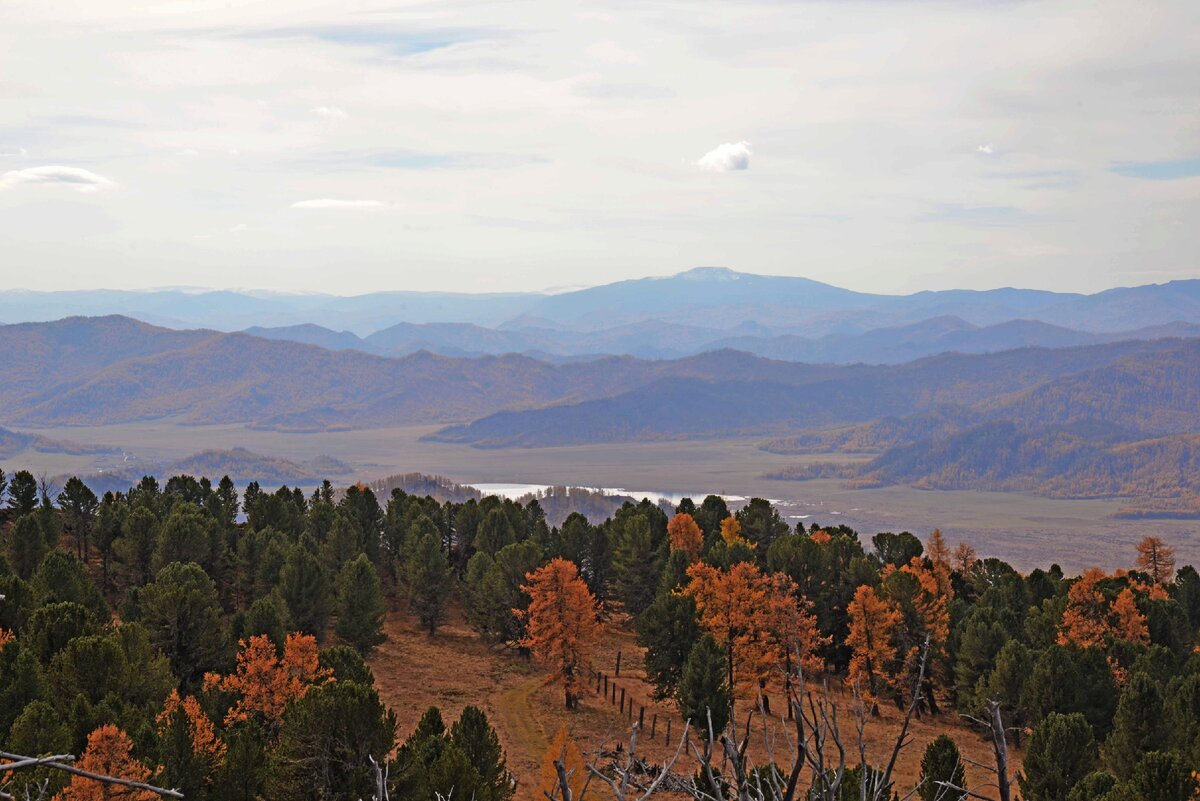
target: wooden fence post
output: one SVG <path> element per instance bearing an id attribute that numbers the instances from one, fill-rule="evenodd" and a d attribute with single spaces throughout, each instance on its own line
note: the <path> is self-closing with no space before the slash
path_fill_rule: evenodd
<path id="1" fill-rule="evenodd" d="M 652 715 L 651 734 L 650 736 L 652 740 L 655 739 L 656 733 L 657 717 L 656 713 Z"/>
<path id="2" fill-rule="evenodd" d="M 624 713 L 625 703 L 625 697 L 626 695 L 625 688 L 621 688 L 620 697 L 620 711 Z"/>
<path id="3" fill-rule="evenodd" d="M 617 651 L 615 675 L 619 677 L 620 676 L 621 658 L 621 651 Z"/>

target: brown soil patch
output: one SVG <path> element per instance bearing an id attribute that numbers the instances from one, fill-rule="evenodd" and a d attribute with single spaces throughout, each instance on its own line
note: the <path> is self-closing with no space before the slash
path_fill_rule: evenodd
<path id="1" fill-rule="evenodd" d="M 445 624 L 432 639 L 404 612 L 390 612 L 384 626 L 389 639 L 369 659 L 382 700 L 397 713 L 401 741 L 411 733 L 423 712 L 431 705 L 439 706 L 448 725 L 454 721 L 466 704 L 481 706 L 496 729 L 507 754 L 508 765 L 519 781 L 518 799 L 535 799 L 543 757 L 549 741 L 562 726 L 566 726 L 587 758 L 601 750 L 610 750 L 629 739 L 630 703 L 634 722 L 645 707 L 644 730 L 639 738 L 638 755 L 660 763 L 673 753 L 682 731 L 674 703 L 652 701 L 652 688 L 645 682 L 640 649 L 623 619 L 616 617 L 606 622 L 593 665 L 610 676 L 609 696 L 601 697 L 591 686 L 583 695 L 581 709 L 567 712 L 558 686 L 546 686 L 542 670 L 511 650 L 487 646 L 467 625 L 459 608 L 452 608 Z M 896 787 L 908 789 L 918 780 L 920 759 L 927 744 L 943 732 L 952 737 L 969 760 L 991 765 L 991 749 L 974 730 L 969 729 L 950 711 L 938 716 L 915 719 L 910 727 L 911 742 L 898 759 Z M 867 726 L 865 738 L 869 763 L 876 764 L 886 759 L 903 718 L 896 708 L 885 708 Z M 846 748 L 856 752 L 851 697 L 839 688 L 834 689 Z M 621 714 L 611 701 L 612 683 L 625 690 L 627 711 Z M 982 769 L 967 765 L 967 776 L 972 785 L 991 783 Z M 597 801 L 608 797 L 607 787 L 594 785 L 587 795 Z M 763 738 L 761 721 L 751 749 L 760 751 Z M 781 734 L 783 723 L 776 717 L 769 722 L 770 731 Z M 693 761 L 681 762 L 676 772 L 695 770 Z M 622 657 L 621 676 L 614 676 L 618 650 Z M 672 743 L 666 743 L 667 720 L 671 722 Z M 648 736 L 657 714 L 656 737 Z M 1019 754 L 1013 753 L 1013 761 L 1019 769 Z"/>

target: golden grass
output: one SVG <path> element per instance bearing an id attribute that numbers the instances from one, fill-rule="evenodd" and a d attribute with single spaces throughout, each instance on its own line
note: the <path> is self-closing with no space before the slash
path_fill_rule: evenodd
<path id="1" fill-rule="evenodd" d="M 590 689 L 584 692 L 580 709 L 567 711 L 559 687 L 546 685 L 542 670 L 510 649 L 494 648 L 482 642 L 466 623 L 459 608 L 451 608 L 447 623 L 431 638 L 404 612 L 389 613 L 385 626 L 388 639 L 370 659 L 380 696 L 397 713 L 401 740 L 411 733 L 422 713 L 432 704 L 440 707 L 448 726 L 468 703 L 481 707 L 498 732 L 510 768 L 519 781 L 518 799 L 534 800 L 547 745 L 561 726 L 566 726 L 587 758 L 601 750 L 609 751 L 629 737 L 629 716 Z M 645 682 L 640 648 L 623 620 L 618 618 L 607 621 L 593 663 L 626 691 L 626 702 L 634 701 L 633 720 L 645 706 L 645 728 L 639 740 L 638 754 L 659 763 L 672 754 L 681 733 L 677 710 L 671 702 L 652 702 L 652 688 Z M 946 710 L 939 716 L 914 719 L 910 728 L 911 744 L 902 752 L 896 772 L 897 788 L 909 788 L 918 780 L 920 759 L 927 744 L 943 732 L 953 737 L 968 759 L 987 764 L 993 762 L 990 748 L 978 733 L 964 726 L 954 713 Z M 869 761 L 874 764 L 886 759 L 903 718 L 896 708 L 885 708 L 868 725 L 865 739 Z M 853 718 L 849 694 L 834 688 L 845 743 L 854 744 Z M 967 767 L 968 778 L 973 785 L 986 782 L 982 769 Z M 595 801 L 607 798 L 607 788 L 594 784 L 587 797 Z M 761 754 L 763 741 L 760 724 L 751 749 Z M 613 677 L 617 652 L 622 654 L 621 678 Z M 657 737 L 648 738 L 654 714 L 658 716 Z M 666 721 L 672 719 L 672 743 L 665 742 Z M 695 770 L 694 761 L 681 762 L 677 772 Z M 779 734 L 781 723 L 777 717 L 770 722 L 770 730 Z M 1019 767 L 1019 754 L 1013 753 L 1014 767 Z M 778 705 L 778 689 L 772 690 Z"/>

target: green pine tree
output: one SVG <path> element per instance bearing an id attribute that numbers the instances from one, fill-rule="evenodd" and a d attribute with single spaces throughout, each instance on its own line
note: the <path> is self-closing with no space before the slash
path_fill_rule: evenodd
<path id="1" fill-rule="evenodd" d="M 324 566 L 313 552 L 314 545 L 310 538 L 302 537 L 300 542 L 291 547 L 280 571 L 277 591 L 286 606 L 292 626 L 299 630 L 323 639 L 331 606 L 330 582 Z"/>
<path id="2" fill-rule="evenodd" d="M 707 738 L 710 722 L 713 736 L 720 737 L 729 719 L 731 697 L 726 681 L 726 663 L 724 651 L 710 635 L 705 634 L 697 640 L 689 655 L 681 676 L 676 697 L 681 714 L 701 735 L 702 739 Z"/>
<path id="3" fill-rule="evenodd" d="M 363 654 L 367 654 L 386 639 L 383 630 L 385 606 L 381 584 L 374 565 L 364 552 L 345 564 L 337 578 L 337 609 L 338 619 L 334 629 L 340 638 Z"/>
<path id="4" fill-rule="evenodd" d="M 1076 783 L 1095 768 L 1098 762 L 1097 749 L 1092 729 L 1083 715 L 1079 713 L 1063 714 L 1051 713 L 1035 727 L 1029 741 L 1019 782 L 1022 795 L 1028 801 L 1067 801 L 1068 794 Z"/>
<path id="5" fill-rule="evenodd" d="M 1164 735 L 1162 728 L 1163 702 L 1161 691 L 1156 682 L 1143 672 L 1132 675 L 1122 690 L 1114 718 L 1112 731 L 1105 743 L 1104 754 L 1106 765 L 1120 779 L 1128 779 L 1144 753 L 1158 750 L 1162 744 Z"/>
<path id="6" fill-rule="evenodd" d="M 933 740 L 927 747 L 922 758 L 919 794 L 923 801 L 961 801 L 967 797 L 965 793 L 950 788 L 967 788 L 965 771 L 961 755 L 957 746 L 951 738 L 943 734 Z"/>
<path id="7" fill-rule="evenodd" d="M 481 780 L 480 792 L 474 796 L 480 801 L 507 801 L 515 796 L 516 782 L 507 767 L 504 753 L 497 734 L 490 724 L 484 712 L 476 706 L 470 705 L 465 707 L 458 720 L 452 726 L 450 732 L 450 742 L 461 750 L 478 773 Z"/>
<path id="8" fill-rule="evenodd" d="M 438 541 L 430 533 L 425 533 L 412 544 L 407 560 L 406 575 L 411 608 L 430 635 L 434 634 L 444 615 L 444 603 L 451 589 L 452 577 L 449 562 Z"/>
<path id="9" fill-rule="evenodd" d="M 654 685 L 656 698 L 663 699 L 672 697 L 679 685 L 686 663 L 694 645 L 700 635 L 695 602 L 691 597 L 673 592 L 660 592 L 655 601 L 637 620 L 638 641 L 646 649 L 644 657 L 647 678 Z"/>

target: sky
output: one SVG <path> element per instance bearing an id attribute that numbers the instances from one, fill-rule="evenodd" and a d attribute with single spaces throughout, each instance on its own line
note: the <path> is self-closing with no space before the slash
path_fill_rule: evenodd
<path id="1" fill-rule="evenodd" d="M 59 289 L 191 286 L 356 294 L 379 290 L 537 290 L 581 286 L 715 265 L 753 273 L 803 276 L 866 292 L 1009 286 L 1086 291 L 1200 276 L 1200 4 L 1194 0 L 1076 0 L 671 1 L 469 0 L 414 2 L 351 0 L 6 0 L 0 4 L 0 280 L 6 288 Z"/>

